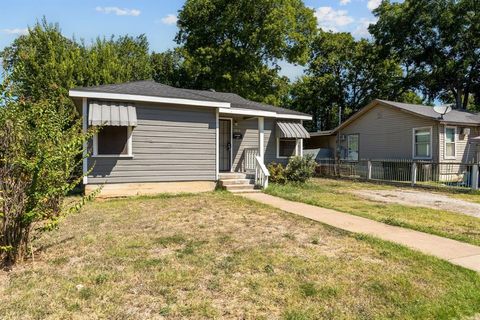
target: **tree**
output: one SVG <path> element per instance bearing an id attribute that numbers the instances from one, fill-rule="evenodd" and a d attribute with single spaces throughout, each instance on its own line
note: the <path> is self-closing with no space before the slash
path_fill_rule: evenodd
<path id="1" fill-rule="evenodd" d="M 378 18 L 378 22 L 370 27 L 370 31 L 373 35 L 377 44 L 382 48 L 382 57 L 394 57 L 401 61 L 405 81 L 409 82 L 420 89 L 430 102 L 438 98 L 446 102 L 454 102 L 458 109 L 467 109 L 469 104 L 480 103 L 480 2 L 476 0 L 406 0 L 402 3 L 385 1 L 374 12 Z"/>
<path id="2" fill-rule="evenodd" d="M 322 130 L 331 129 L 376 98 L 401 101 L 415 94 L 402 81 L 402 71 L 397 61 L 390 59 L 379 58 L 377 46 L 364 39 L 356 41 L 350 33 L 336 33 L 320 31 L 313 43 L 311 57 L 304 77 L 300 79 L 292 88 L 291 94 L 293 106 L 298 110 L 310 113 L 313 117 L 313 128 Z"/>
<path id="3" fill-rule="evenodd" d="M 278 76 L 279 69 L 278 62 L 283 60 L 293 63 L 305 63 L 308 57 L 310 39 L 316 31 L 316 21 L 312 10 L 306 7 L 301 0 L 283 0 L 279 1 L 263 0 L 252 1 L 248 0 L 231 1 L 225 0 L 188 0 L 180 12 L 178 21 L 179 31 L 175 39 L 182 49 L 185 67 L 192 82 L 192 87 L 199 89 L 213 89 L 234 92 L 254 100 L 280 104 L 279 90 L 285 92 L 287 79 Z"/>
<path id="4" fill-rule="evenodd" d="M 147 79 L 151 78 L 150 56 L 148 42 L 145 36 L 141 35 L 137 37 L 123 36 L 117 39 L 113 37 L 108 40 L 98 39 L 90 45 L 67 38 L 63 36 L 58 24 L 49 24 L 45 18 L 29 29 L 28 34 L 20 36 L 0 53 L 3 63 L 4 72 L 13 84 L 13 92 L 16 96 L 35 101 L 47 100 L 51 102 L 68 103 L 68 90 L 77 86 L 97 85 Z"/>
<path id="5" fill-rule="evenodd" d="M 180 51 L 181 50 L 168 50 L 164 52 L 158 53 L 153 52 L 150 58 L 150 62 L 152 70 L 152 77 L 155 81 L 160 83 L 177 87 L 189 87 L 189 82 L 188 77 L 184 65 L 184 60 Z"/>
<path id="6" fill-rule="evenodd" d="M 31 240 L 41 232 L 54 229 L 63 216 L 78 209 L 95 194 L 83 198 L 66 206 L 63 201 L 66 195 L 79 183 L 81 176 L 76 175 L 78 163 L 82 160 L 83 142 L 90 138 L 92 133 L 82 134 L 79 121 L 74 121 L 69 105 L 53 105 L 47 100 L 35 102 L 28 100 L 19 100 L 12 98 L 11 92 L 2 90 L 0 98 L 0 267 L 8 268 L 17 261 L 23 259 L 31 250 Z"/>

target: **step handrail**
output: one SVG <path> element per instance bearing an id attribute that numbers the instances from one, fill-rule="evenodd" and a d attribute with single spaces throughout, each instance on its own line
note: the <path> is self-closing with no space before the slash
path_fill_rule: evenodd
<path id="1" fill-rule="evenodd" d="M 255 184 L 265 189 L 266 188 L 268 187 L 268 182 L 270 174 L 263 161 L 261 157 L 256 155 L 255 160 Z"/>

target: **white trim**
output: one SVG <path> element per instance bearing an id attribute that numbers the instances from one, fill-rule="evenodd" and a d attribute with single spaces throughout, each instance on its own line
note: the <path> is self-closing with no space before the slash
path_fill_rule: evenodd
<path id="1" fill-rule="evenodd" d="M 87 155 L 88 141 L 84 141 L 83 146 L 83 161 L 82 165 L 83 179 L 83 183 L 84 185 L 88 184 L 88 175 L 87 177 L 88 169 L 88 160 Z M 87 117 L 88 113 L 88 107 L 87 98 L 83 98 L 82 101 L 82 131 L 85 135 L 88 129 L 88 121 Z"/>
<path id="2" fill-rule="evenodd" d="M 263 111 L 262 111 L 251 109 L 229 108 L 230 109 L 220 108 L 219 112 L 221 113 L 239 115 L 244 115 L 258 117 L 263 117 L 280 118 L 291 119 L 308 120 L 312 120 L 311 116 L 294 115 L 284 114 L 279 114 L 275 112 Z"/>
<path id="3" fill-rule="evenodd" d="M 216 147 L 215 145 L 216 150 L 215 161 L 216 171 L 215 176 L 215 180 L 219 180 L 219 110 L 217 107 L 216 112 L 216 120 L 215 137 L 215 141 Z"/>
<path id="4" fill-rule="evenodd" d="M 417 127 L 412 129 L 412 157 L 413 159 L 422 160 L 431 160 L 433 157 L 433 127 L 431 126 L 427 127 Z M 431 154 L 427 157 L 417 157 L 415 154 L 415 132 L 418 130 L 424 130 L 427 129 L 430 131 L 430 148 L 429 153 Z"/>
<path id="5" fill-rule="evenodd" d="M 132 101 L 153 102 L 162 103 L 175 104 L 197 106 L 201 106 L 219 108 L 230 108 L 232 104 L 225 102 L 205 101 L 201 100 L 197 100 L 174 98 L 157 97 L 153 96 L 138 95 L 126 94 L 84 91 L 70 90 L 68 96 L 73 97 L 89 98 L 98 99 L 117 100 Z"/>
<path id="6" fill-rule="evenodd" d="M 229 120 L 230 122 L 230 172 L 233 172 L 233 120 L 232 118 L 220 117 L 219 116 L 219 120 Z"/>
<path id="7" fill-rule="evenodd" d="M 258 146 L 259 156 L 262 162 L 263 163 L 264 163 L 265 155 L 265 135 L 264 117 L 258 117 L 258 124 L 257 122 L 258 130 Z"/>
<path id="8" fill-rule="evenodd" d="M 458 140 L 457 136 L 458 134 L 457 127 L 455 126 L 444 126 L 444 138 L 443 136 L 444 144 L 444 159 L 449 160 L 455 160 L 457 155 L 457 150 Z M 447 134 L 447 129 L 454 129 L 454 155 L 452 156 L 447 156 L 447 137 L 446 132 Z"/>
<path id="9" fill-rule="evenodd" d="M 97 158 L 133 158 L 133 138 L 132 140 L 133 135 L 133 131 L 131 126 L 127 126 L 127 154 L 98 154 L 98 133 L 96 133 L 93 137 L 93 153 L 92 157 Z"/>
<path id="10" fill-rule="evenodd" d="M 280 146 L 280 139 L 286 139 L 291 140 L 295 139 L 295 146 L 294 151 L 295 149 L 295 153 L 294 157 L 299 155 L 298 149 L 299 144 L 298 141 L 303 139 L 289 138 L 281 138 L 277 137 L 276 140 L 276 158 L 279 159 L 288 159 L 292 157 L 294 156 L 281 156 L 280 156 L 279 152 Z"/>

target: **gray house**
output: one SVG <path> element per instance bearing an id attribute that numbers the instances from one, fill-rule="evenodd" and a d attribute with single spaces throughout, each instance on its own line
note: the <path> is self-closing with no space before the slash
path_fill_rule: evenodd
<path id="1" fill-rule="evenodd" d="M 352 161 L 357 161 L 361 159 L 373 159 L 377 160 L 390 159 L 399 159 L 422 160 L 440 163 L 465 163 L 480 162 L 480 115 L 464 111 L 454 110 L 442 117 L 429 106 L 409 104 L 380 100 L 376 100 L 359 111 L 338 127 L 331 131 L 311 133 L 311 138 L 306 141 L 306 149 L 320 149 L 322 155 Z"/>
<path id="2" fill-rule="evenodd" d="M 88 174 L 84 179 L 86 193 L 104 184 L 102 194 L 107 195 L 122 195 L 167 192 L 184 192 L 212 190 L 220 179 L 227 189 L 235 191 L 252 190 L 255 185 L 263 187 L 269 182 L 265 165 L 271 162 L 287 162 L 289 157 L 303 154 L 303 139 L 310 137 L 302 125 L 302 121 L 311 119 L 310 115 L 247 100 L 235 94 L 176 88 L 151 81 L 140 81 L 129 83 L 70 89 L 70 96 L 82 113 L 84 131 L 90 126 L 101 126 L 99 132 L 88 145 L 89 157 L 84 160 L 83 171 Z"/>

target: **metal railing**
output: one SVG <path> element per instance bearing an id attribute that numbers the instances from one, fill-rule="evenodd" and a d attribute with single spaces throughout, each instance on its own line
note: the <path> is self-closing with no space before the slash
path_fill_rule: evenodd
<path id="1" fill-rule="evenodd" d="M 255 159 L 255 185 L 263 188 L 267 188 L 268 186 L 268 182 L 270 174 L 264 163 L 262 158 L 260 156 L 256 156 Z"/>
<path id="2" fill-rule="evenodd" d="M 412 185 L 426 185 L 465 188 L 470 188 L 476 190 L 479 188 L 479 164 L 471 163 L 421 161 L 393 159 L 348 161 L 344 160 L 322 159 L 317 160 L 318 165 L 316 171 L 317 176 L 330 177 L 340 177 L 380 181 L 411 184 Z"/>

